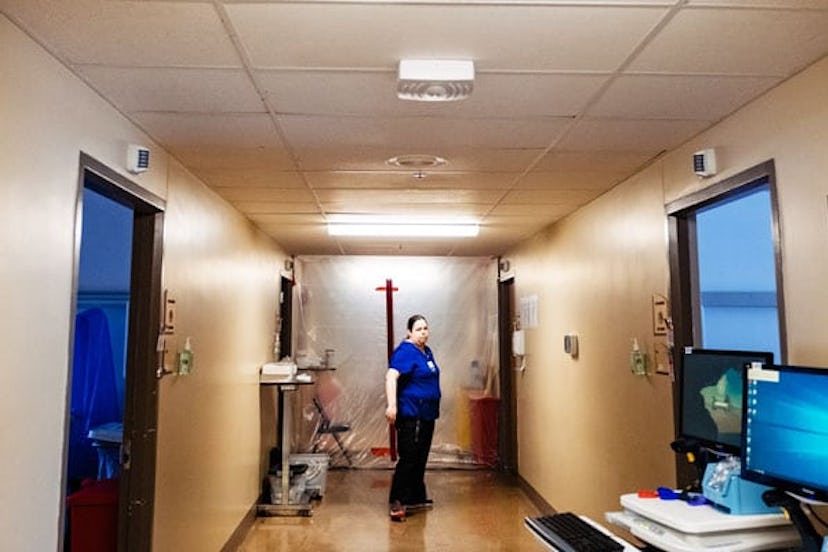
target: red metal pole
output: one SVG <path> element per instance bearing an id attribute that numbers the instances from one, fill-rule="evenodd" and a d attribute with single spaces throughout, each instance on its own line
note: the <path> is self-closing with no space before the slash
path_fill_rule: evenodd
<path id="1" fill-rule="evenodd" d="M 394 337 L 393 314 L 393 291 L 394 291 L 391 279 L 386 279 L 385 291 L 386 295 L 386 311 L 387 333 L 387 352 L 388 360 L 390 360 L 394 349 Z"/>
<path id="2" fill-rule="evenodd" d="M 388 360 L 390 361 L 394 348 L 393 302 L 393 287 L 391 279 L 386 279 L 385 291 L 386 293 L 386 310 L 387 332 L 387 350 Z M 397 444 L 395 424 L 391 423 L 389 426 L 389 438 L 390 456 L 392 461 L 396 461 L 398 456 L 397 453 Z"/>
<path id="3" fill-rule="evenodd" d="M 376 288 L 377 291 L 385 290 L 386 300 L 386 313 L 387 335 L 387 356 L 389 362 L 394 349 L 394 334 L 393 311 L 393 292 L 398 290 L 393 287 L 392 279 L 386 279 L 385 286 Z M 397 460 L 397 448 L 396 429 L 394 423 L 389 423 L 389 448 L 392 462 Z"/>

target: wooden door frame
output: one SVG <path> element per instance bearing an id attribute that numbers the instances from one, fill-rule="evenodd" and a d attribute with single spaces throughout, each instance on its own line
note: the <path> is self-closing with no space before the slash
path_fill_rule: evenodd
<path id="1" fill-rule="evenodd" d="M 502 281 L 498 275 L 498 306 L 499 374 L 500 396 L 498 432 L 498 465 L 501 470 L 514 475 L 518 475 L 518 451 L 516 410 L 512 348 L 512 338 L 514 311 L 514 277 Z"/>
<path id="2" fill-rule="evenodd" d="M 77 295 L 82 219 L 83 193 L 85 187 L 133 210 L 133 228 L 123 434 L 123 453 L 119 486 L 118 551 L 150 551 L 152 547 L 158 405 L 158 381 L 155 374 L 157 361 L 156 346 L 161 319 L 163 230 L 165 201 L 81 151 L 79 165 L 78 197 L 75 230 L 75 267 L 73 295 Z M 68 453 L 69 411 L 71 404 L 71 378 L 67 385 L 66 420 L 64 431 L 64 465 Z M 58 527 L 62 535 L 65 520 L 65 485 L 66 475 L 64 467 L 61 515 Z M 75 327 L 73 322 L 70 338 L 70 379 Z M 75 314 L 75 302 L 73 298 L 72 321 Z"/>

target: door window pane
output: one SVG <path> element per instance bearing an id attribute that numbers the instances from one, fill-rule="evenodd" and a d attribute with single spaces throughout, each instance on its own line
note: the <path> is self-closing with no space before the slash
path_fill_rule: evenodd
<path id="1" fill-rule="evenodd" d="M 696 214 L 696 227 L 698 279 L 698 294 L 701 336 L 696 336 L 704 348 L 772 351 L 777 362 L 781 362 L 779 321 L 776 282 L 776 271 L 772 225 L 772 208 L 769 186 L 766 184 L 699 210 Z"/>

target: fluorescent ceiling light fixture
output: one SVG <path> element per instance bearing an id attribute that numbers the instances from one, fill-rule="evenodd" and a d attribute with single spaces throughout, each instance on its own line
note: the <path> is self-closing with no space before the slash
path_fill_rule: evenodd
<path id="1" fill-rule="evenodd" d="M 441 102 L 462 100 L 468 97 L 473 90 L 474 72 L 474 65 L 472 60 L 439 60 L 416 59 L 412 60 L 400 60 L 398 70 L 397 94 L 399 99 L 430 102 Z"/>
<path id="2" fill-rule="evenodd" d="M 479 225 L 475 223 L 416 223 L 412 222 L 404 223 L 358 222 L 332 222 L 328 224 L 328 235 L 335 236 L 369 237 L 388 238 L 406 237 L 419 238 L 448 237 L 476 237 L 479 233 Z"/>

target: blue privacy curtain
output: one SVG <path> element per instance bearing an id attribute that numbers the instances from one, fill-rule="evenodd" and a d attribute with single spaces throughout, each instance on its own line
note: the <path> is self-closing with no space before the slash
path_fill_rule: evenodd
<path id="1" fill-rule="evenodd" d="M 98 461 L 96 453 L 88 436 L 89 430 L 100 425 L 121 420 L 116 380 L 119 376 L 114 365 L 108 322 L 104 311 L 99 308 L 91 308 L 80 312 L 76 316 L 70 419 L 68 477 L 72 479 L 95 478 L 97 471 Z"/>

